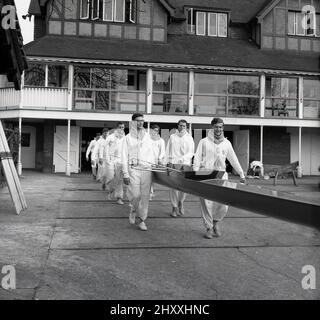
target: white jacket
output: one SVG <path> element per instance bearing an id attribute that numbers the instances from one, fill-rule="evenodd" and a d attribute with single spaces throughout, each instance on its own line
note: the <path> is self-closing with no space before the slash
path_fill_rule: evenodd
<path id="1" fill-rule="evenodd" d="M 91 141 L 86 151 L 86 157 L 88 158 L 90 153 L 93 153 L 93 151 L 97 142 L 97 141 L 98 140 L 95 139 L 91 140 Z"/>
<path id="2" fill-rule="evenodd" d="M 171 135 L 167 145 L 166 152 L 166 163 L 189 165 L 190 167 L 192 158 L 194 154 L 194 142 L 192 136 L 187 132 L 182 136 L 177 132 Z"/>
<path id="3" fill-rule="evenodd" d="M 122 148 L 122 144 L 125 137 L 125 136 L 120 137 L 115 134 L 116 133 L 111 133 L 113 134 L 108 135 L 106 139 L 102 142 L 101 141 L 101 146 L 99 150 L 99 159 L 103 159 L 110 163 L 110 162 L 121 163 L 121 159 L 122 155 L 121 156 Z"/>
<path id="4" fill-rule="evenodd" d="M 144 131 L 143 139 L 139 138 L 135 135 L 130 133 L 125 136 L 123 140 L 122 147 L 122 166 L 123 170 L 124 178 L 129 178 L 129 166 L 134 165 L 132 166 L 137 166 L 140 168 L 151 168 L 151 165 L 155 163 L 152 141 L 148 133 Z"/>
<path id="5" fill-rule="evenodd" d="M 231 144 L 230 141 L 225 138 L 220 144 L 216 144 L 213 140 L 208 137 L 205 138 L 200 140 L 200 141 L 195 154 L 193 167 L 195 171 L 202 170 L 213 170 L 226 171 L 226 158 L 230 162 L 232 166 L 240 176 L 242 178 L 244 178 L 244 174 L 240 164 Z"/>
<path id="6" fill-rule="evenodd" d="M 153 152 L 154 154 L 155 164 L 164 164 L 165 158 L 165 141 L 161 138 L 160 138 L 157 140 L 152 139 Z"/>

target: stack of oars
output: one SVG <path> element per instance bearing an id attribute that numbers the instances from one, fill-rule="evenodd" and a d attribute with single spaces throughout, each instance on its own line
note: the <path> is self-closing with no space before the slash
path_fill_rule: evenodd
<path id="1" fill-rule="evenodd" d="M 7 183 L 10 194 L 15 207 L 16 213 L 20 215 L 21 211 L 28 209 L 27 208 L 26 200 L 23 193 L 15 166 L 12 158 L 3 127 L 0 120 L 0 158 L 3 169 Z"/>

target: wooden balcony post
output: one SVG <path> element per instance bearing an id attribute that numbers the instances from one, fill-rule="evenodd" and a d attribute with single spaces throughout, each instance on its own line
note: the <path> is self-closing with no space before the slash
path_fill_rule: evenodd
<path id="1" fill-rule="evenodd" d="M 69 64 L 68 69 L 68 111 L 70 111 L 72 110 L 73 100 L 73 96 L 74 78 L 74 68 L 72 64 Z"/>

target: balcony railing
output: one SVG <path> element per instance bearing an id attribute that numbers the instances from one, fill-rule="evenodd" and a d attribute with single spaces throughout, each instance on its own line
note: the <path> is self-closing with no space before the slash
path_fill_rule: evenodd
<path id="1" fill-rule="evenodd" d="M 57 110 L 66 110 L 68 106 L 68 88 L 58 88 L 36 87 L 24 87 L 21 91 L 17 91 L 13 88 L 0 88 L 0 109 L 9 109 L 16 108 L 20 106 L 27 109 L 34 109 Z"/>

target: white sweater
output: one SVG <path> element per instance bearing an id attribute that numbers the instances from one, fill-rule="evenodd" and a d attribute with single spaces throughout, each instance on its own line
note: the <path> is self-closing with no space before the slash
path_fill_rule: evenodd
<path id="1" fill-rule="evenodd" d="M 182 137 L 177 133 L 175 133 L 171 135 L 167 145 L 166 152 L 166 163 L 179 164 L 187 165 L 189 166 L 191 165 L 191 161 L 194 154 L 194 142 L 192 137 L 189 133 L 185 133 Z"/>
<path id="2" fill-rule="evenodd" d="M 137 166 L 141 168 L 150 168 L 155 162 L 152 141 L 148 133 L 145 132 L 142 140 L 134 136 L 129 133 L 124 137 L 122 145 L 122 166 L 123 170 L 124 178 L 129 178 L 129 166 L 132 165 Z"/>
<path id="3" fill-rule="evenodd" d="M 202 170 L 213 170 L 226 171 L 226 158 L 230 162 L 232 166 L 240 176 L 242 178 L 244 178 L 244 174 L 240 164 L 231 144 L 226 138 L 219 144 L 217 144 L 209 138 L 207 137 L 200 141 L 195 154 L 193 167 L 195 171 Z"/>

